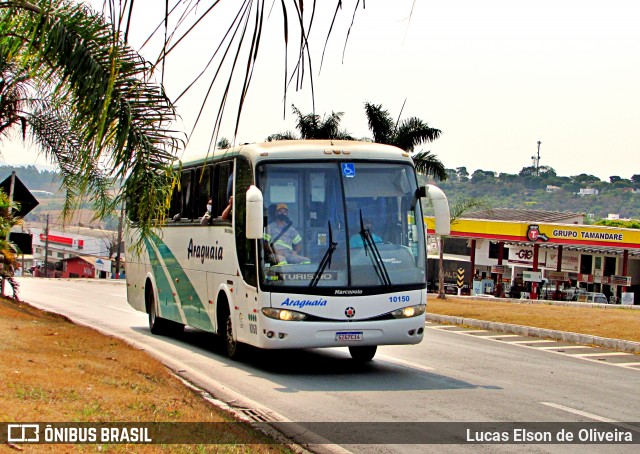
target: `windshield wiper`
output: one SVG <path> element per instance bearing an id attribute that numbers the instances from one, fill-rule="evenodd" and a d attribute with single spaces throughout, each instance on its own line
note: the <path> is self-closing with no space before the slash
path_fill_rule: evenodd
<path id="1" fill-rule="evenodd" d="M 334 252 L 337 247 L 337 243 L 333 241 L 332 230 L 331 225 L 329 220 L 328 222 L 329 246 L 322 259 L 317 270 L 316 270 L 312 279 L 309 285 L 311 287 L 315 287 L 318 283 L 322 274 L 327 266 L 330 266 L 331 262 L 331 258 Z"/>
<path id="2" fill-rule="evenodd" d="M 373 266 L 378 276 L 384 285 L 391 286 L 391 281 L 385 265 L 369 229 L 365 229 L 362 214 L 362 210 L 360 210 L 360 223 L 361 229 L 359 233 L 363 241 L 366 253 L 367 249 L 370 250 Z"/>

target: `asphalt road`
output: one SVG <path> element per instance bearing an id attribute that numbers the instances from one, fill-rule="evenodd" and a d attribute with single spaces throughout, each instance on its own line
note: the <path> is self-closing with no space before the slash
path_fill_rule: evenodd
<path id="1" fill-rule="evenodd" d="M 535 343 L 504 337 L 500 340 L 488 333 L 475 333 L 428 324 L 424 342 L 416 346 L 387 346 L 379 348 L 373 362 L 363 365 L 355 365 L 346 349 L 316 349 L 296 351 L 252 351 L 243 362 L 235 362 L 225 357 L 220 339 L 212 335 L 189 329 L 179 338 L 152 336 L 148 330 L 146 314 L 134 311 L 126 303 L 124 282 L 21 278 L 21 298 L 37 307 L 63 314 L 75 321 L 93 326 L 125 339 L 160 359 L 190 381 L 207 390 L 216 398 L 253 420 L 333 423 L 355 434 L 362 430 L 365 434 L 353 443 L 344 443 L 344 438 L 336 437 L 338 444 L 353 452 L 582 452 L 586 449 L 601 452 L 628 452 L 630 446 L 605 444 L 591 445 L 569 444 L 412 444 L 422 439 L 416 432 L 433 430 L 429 425 L 413 426 L 405 423 L 443 422 L 452 424 L 438 429 L 455 431 L 471 422 L 510 423 L 517 425 L 528 422 L 571 423 L 611 423 L 622 432 L 632 431 L 635 443 L 640 443 L 640 368 L 616 366 L 615 361 L 597 361 L 588 353 L 571 353 L 572 348 L 537 348 Z M 382 437 L 375 445 L 367 444 L 366 423 L 389 423 L 371 426 Z M 408 427 L 407 438 L 398 442 L 397 432 L 402 433 L 403 426 Z M 324 445 L 313 449 L 339 451 L 340 447 Z M 286 428 L 294 433 L 298 427 L 291 424 Z M 386 439 L 384 430 L 391 433 Z"/>

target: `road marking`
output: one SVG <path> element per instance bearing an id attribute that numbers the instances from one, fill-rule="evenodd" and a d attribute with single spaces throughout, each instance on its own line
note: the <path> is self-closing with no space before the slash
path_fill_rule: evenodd
<path id="1" fill-rule="evenodd" d="M 594 353 L 576 354 L 571 356 L 584 357 L 588 357 L 609 356 L 633 356 L 629 354 L 624 352 L 608 352 L 604 353 Z"/>
<path id="2" fill-rule="evenodd" d="M 578 349 L 593 349 L 588 345 L 562 345 L 540 346 L 535 345 L 537 342 L 541 344 L 551 342 L 563 343 L 562 341 L 550 339 L 537 339 L 532 337 L 531 340 L 524 340 L 510 341 L 508 337 L 521 337 L 524 335 L 507 334 L 497 335 L 479 336 L 473 335 L 474 333 L 491 332 L 490 330 L 474 330 L 446 329 L 449 325 L 435 325 L 426 324 L 427 329 L 433 329 L 463 335 L 474 338 L 485 339 L 489 341 L 512 345 L 561 355 L 586 361 L 612 366 L 625 368 L 629 370 L 638 370 L 636 366 L 640 364 L 636 362 L 631 363 L 621 362 L 608 362 L 602 357 L 615 356 L 627 356 L 631 353 L 618 351 L 595 353 L 572 353 L 571 350 Z"/>
<path id="3" fill-rule="evenodd" d="M 610 423 L 617 423 L 618 421 L 590 413 L 580 410 L 569 407 L 563 406 L 563 405 L 550 402 L 538 402 L 541 404 L 571 413 L 588 418 L 601 422 Z"/>
<path id="4" fill-rule="evenodd" d="M 517 344 L 531 344 L 542 343 L 546 343 L 551 342 L 548 340 L 521 340 L 517 341 L 513 341 L 508 343 Z M 542 347 L 537 347 L 540 348 L 544 348 Z M 555 348 L 559 348 L 557 347 L 552 347 Z"/>
<path id="5" fill-rule="evenodd" d="M 589 346 L 583 345 L 576 345 L 572 346 L 559 346 L 539 347 L 535 347 L 541 350 L 554 350 L 558 349 L 562 350 L 569 349 L 579 349 L 590 348 Z"/>

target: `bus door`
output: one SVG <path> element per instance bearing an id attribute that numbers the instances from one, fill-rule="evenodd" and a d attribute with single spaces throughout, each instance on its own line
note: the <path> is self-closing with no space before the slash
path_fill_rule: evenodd
<path id="1" fill-rule="evenodd" d="M 235 278 L 236 284 L 234 291 L 235 307 L 232 308 L 237 316 L 238 340 L 252 344 L 256 344 L 258 331 L 257 323 L 259 307 L 257 285 L 256 240 L 246 239 L 246 192 L 254 182 L 253 174 L 249 162 L 241 158 L 237 158 L 236 163 L 233 217 L 233 225 L 235 232 L 236 249 L 238 264 L 238 272 Z"/>

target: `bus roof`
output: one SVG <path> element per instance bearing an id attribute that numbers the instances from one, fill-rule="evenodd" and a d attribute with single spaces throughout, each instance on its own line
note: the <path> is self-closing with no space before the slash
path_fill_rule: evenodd
<path id="1" fill-rule="evenodd" d="M 214 162 L 224 158 L 240 155 L 248 157 L 254 162 L 266 159 L 283 159 L 283 160 L 304 158 L 313 159 L 369 159 L 373 158 L 387 160 L 401 160 L 412 161 L 409 153 L 396 147 L 384 144 L 362 141 L 332 140 L 284 140 L 278 141 L 245 144 L 227 149 L 217 149 L 212 153 L 190 158 L 182 163 L 183 167 L 188 167 L 206 162 Z"/>

